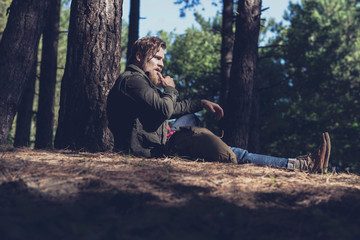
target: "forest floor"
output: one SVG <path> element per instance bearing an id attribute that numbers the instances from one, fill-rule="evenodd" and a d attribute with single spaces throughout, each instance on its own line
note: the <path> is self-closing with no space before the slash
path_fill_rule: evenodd
<path id="1" fill-rule="evenodd" d="M 172 239 L 360 239 L 360 176 L 349 173 L 311 174 L 303 172 L 256 166 L 250 164 L 238 165 L 227 163 L 213 163 L 176 158 L 144 159 L 116 153 L 92 153 L 64 150 L 44 151 L 23 148 L 1 147 L 0 152 L 0 239 Z"/>

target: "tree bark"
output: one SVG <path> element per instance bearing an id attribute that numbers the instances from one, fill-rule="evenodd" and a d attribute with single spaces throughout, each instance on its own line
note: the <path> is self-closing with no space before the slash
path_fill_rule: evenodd
<path id="1" fill-rule="evenodd" d="M 34 61 L 33 68 L 29 77 L 26 83 L 26 86 L 22 94 L 21 100 L 18 108 L 16 122 L 16 129 L 14 143 L 14 147 L 29 147 L 30 145 L 31 125 L 34 112 L 33 110 L 33 106 L 35 91 L 35 86 L 37 74 L 37 61 Z"/>
<path id="2" fill-rule="evenodd" d="M 250 120 L 253 97 L 253 88 L 256 74 L 258 51 L 258 39 L 260 27 L 261 5 L 261 0 L 240 0 L 238 4 L 236 23 L 236 29 L 230 81 L 229 95 L 226 106 L 225 120 L 224 128 L 225 132 L 224 139 L 229 145 L 236 147 L 247 148 L 250 128 Z"/>
<path id="3" fill-rule="evenodd" d="M 221 87 L 220 100 L 220 104 L 224 106 L 227 101 L 229 89 L 230 74 L 231 66 L 233 55 L 233 44 L 234 40 L 233 31 L 233 20 L 234 16 L 233 7 L 234 9 L 233 2 L 235 0 L 223 0 L 222 24 L 222 29 L 221 34 L 222 38 L 221 51 Z"/>
<path id="4" fill-rule="evenodd" d="M 16 112 L 19 104 L 21 95 L 31 72 L 37 53 L 37 46 L 44 26 L 47 7 L 49 1 L 45 0 L 14 0 L 10 7 L 10 12 L 6 28 L 5 28 L 2 39 L 0 43 L 0 125 L 0 144 L 5 144 Z"/>
<path id="5" fill-rule="evenodd" d="M 256 153 L 260 153 L 260 115 L 259 117 L 260 109 L 260 96 L 258 86 L 259 84 L 257 78 L 257 73 L 254 78 L 255 82 L 254 81 L 253 92 L 253 97 L 251 113 L 249 139 L 248 148 L 249 152 Z"/>
<path id="6" fill-rule="evenodd" d="M 60 14 L 61 0 L 50 0 L 49 12 L 43 34 L 42 45 L 42 52 L 39 91 L 38 108 L 36 126 L 36 135 L 35 148 L 52 148 L 53 144 L 54 107 L 56 82 L 57 64 L 58 43 L 59 33 Z"/>
<path id="7" fill-rule="evenodd" d="M 140 8 L 140 0 L 131 0 L 130 12 L 129 17 L 129 22 L 128 37 L 127 54 L 126 59 L 127 57 L 127 64 L 129 64 L 130 54 L 131 56 L 131 50 L 134 43 L 139 37 L 139 28 Z"/>
<path id="8" fill-rule="evenodd" d="M 95 1 L 85 0 L 73 0 L 71 6 L 70 24 L 69 29 L 67 60 L 65 68 L 65 72 L 62 81 L 59 117 L 58 126 L 55 139 L 55 147 L 60 148 L 85 149 L 91 151 L 103 151 L 111 149 L 113 145 L 113 138 L 111 133 L 107 126 L 106 107 L 107 96 L 110 90 L 120 73 L 121 49 L 121 32 L 122 0 L 99 0 Z"/>

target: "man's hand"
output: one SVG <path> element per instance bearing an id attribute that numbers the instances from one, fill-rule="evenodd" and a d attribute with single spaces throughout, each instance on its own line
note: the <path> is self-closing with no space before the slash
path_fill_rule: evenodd
<path id="1" fill-rule="evenodd" d="M 214 118 L 217 120 L 219 120 L 224 116 L 224 112 L 222 108 L 217 104 L 207 100 L 203 99 L 201 101 L 203 107 L 208 111 L 215 114 Z"/>
<path id="2" fill-rule="evenodd" d="M 158 74 L 161 84 L 163 87 L 170 86 L 174 88 L 175 88 L 175 84 L 173 78 L 169 77 L 171 76 L 166 76 L 165 79 L 159 71 Z"/>

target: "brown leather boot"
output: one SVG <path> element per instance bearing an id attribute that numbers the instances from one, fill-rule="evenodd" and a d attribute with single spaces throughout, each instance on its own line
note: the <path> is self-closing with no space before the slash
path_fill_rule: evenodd
<path id="1" fill-rule="evenodd" d="M 300 169 L 302 171 L 316 172 L 321 171 L 322 173 L 324 166 L 325 162 L 325 158 L 328 148 L 327 146 L 326 135 L 327 134 L 323 133 L 321 138 L 321 142 L 319 148 L 317 149 L 312 153 L 305 155 L 296 157 L 295 166 L 296 169 Z"/>

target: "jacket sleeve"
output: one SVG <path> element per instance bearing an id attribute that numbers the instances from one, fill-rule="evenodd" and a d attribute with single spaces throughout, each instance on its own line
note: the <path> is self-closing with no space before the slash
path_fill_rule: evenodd
<path id="1" fill-rule="evenodd" d="M 191 113 L 195 113 L 203 109 L 202 105 L 200 100 L 181 100 L 183 101 L 176 102 L 173 114 L 171 117 L 172 118 L 177 118 L 185 114 Z"/>
<path id="2" fill-rule="evenodd" d="M 169 119 L 173 114 L 175 107 L 177 99 L 178 93 L 176 89 L 172 87 L 166 87 L 163 93 L 159 93 L 158 89 L 152 87 L 148 81 L 141 75 L 133 76 L 125 80 L 125 93 L 141 104 L 147 109 L 158 116 L 162 118 Z"/>

